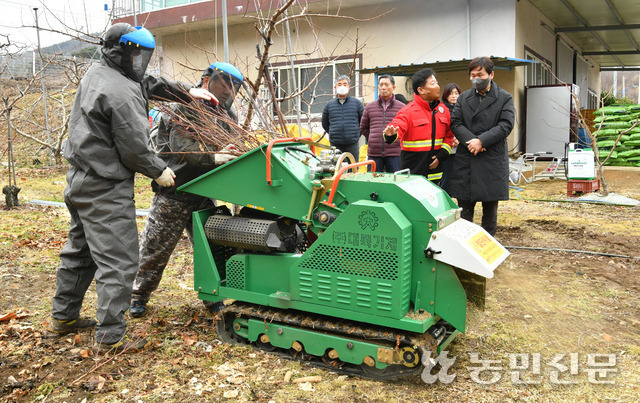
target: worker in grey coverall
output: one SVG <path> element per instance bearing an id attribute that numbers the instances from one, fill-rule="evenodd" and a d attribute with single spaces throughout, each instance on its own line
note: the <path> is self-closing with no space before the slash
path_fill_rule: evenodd
<path id="1" fill-rule="evenodd" d="M 155 40 L 147 29 L 119 23 L 112 26 L 103 36 L 100 62 L 92 65 L 82 79 L 78 87 L 69 122 L 69 137 L 64 148 L 64 155 L 70 164 L 64 198 L 71 217 L 68 240 L 60 255 L 61 261 L 57 274 L 55 294 L 53 298 L 51 331 L 62 334 L 95 326 L 96 343 L 103 347 L 121 348 L 125 339 L 126 323 L 123 315 L 129 306 L 133 281 L 138 268 L 138 235 L 135 217 L 134 190 L 134 173 L 139 172 L 155 180 L 161 186 L 173 186 L 175 176 L 167 164 L 148 147 L 149 125 L 148 114 L 148 98 L 188 102 L 194 97 L 211 99 L 211 93 L 201 89 L 189 90 L 184 85 L 160 78 L 144 75 L 155 46 Z M 79 317 L 85 294 L 94 277 L 96 281 L 97 302 L 96 321 Z"/>
<path id="2" fill-rule="evenodd" d="M 142 317 L 146 312 L 146 305 L 153 291 L 157 289 L 170 257 L 185 228 L 192 244 L 193 235 L 192 220 L 193 211 L 214 207 L 213 201 L 202 196 L 186 193 L 175 193 L 176 188 L 196 178 L 235 157 L 201 141 L 196 133 L 207 124 L 216 124 L 218 129 L 231 134 L 237 118 L 231 107 L 233 100 L 243 81 L 243 76 L 236 67 L 228 63 L 217 62 L 212 64 L 204 71 L 201 82 L 197 85 L 208 89 L 216 98 L 217 102 L 202 101 L 197 105 L 175 105 L 170 112 L 162 114 L 158 129 L 158 154 L 177 175 L 175 186 L 163 188 L 151 183 L 155 192 L 141 238 L 140 253 L 140 266 L 133 285 L 133 294 L 129 313 L 133 317 Z M 217 305 L 206 301 L 205 305 L 211 309 L 217 309 Z"/>

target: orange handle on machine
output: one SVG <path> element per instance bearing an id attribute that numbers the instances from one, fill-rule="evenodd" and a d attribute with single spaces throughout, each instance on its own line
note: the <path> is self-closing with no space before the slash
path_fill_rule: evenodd
<path id="1" fill-rule="evenodd" d="M 332 187 L 330 191 L 330 195 L 328 199 L 324 204 L 325 204 L 331 207 L 335 207 L 335 204 L 333 204 L 333 199 L 335 195 L 337 187 L 343 173 L 348 170 L 354 168 L 361 166 L 368 165 L 372 165 L 372 171 L 375 171 L 376 167 L 375 161 L 370 160 L 359 162 L 350 164 L 341 168 L 335 176 L 333 177 L 334 181 Z"/>
<path id="2" fill-rule="evenodd" d="M 271 151 L 273 147 L 276 143 L 291 142 L 296 142 L 300 140 L 313 141 L 312 137 L 301 137 L 297 138 L 284 138 L 274 139 L 269 142 L 266 153 L 266 177 L 267 183 L 270 187 L 272 185 L 271 174 Z"/>

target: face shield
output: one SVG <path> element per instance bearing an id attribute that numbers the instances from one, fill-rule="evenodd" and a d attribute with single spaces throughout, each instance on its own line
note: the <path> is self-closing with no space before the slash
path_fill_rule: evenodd
<path id="1" fill-rule="evenodd" d="M 122 66 L 123 70 L 128 77 L 137 82 L 141 82 L 143 78 L 153 53 L 153 49 L 126 45 L 124 48 L 122 59 Z"/>
<path id="2" fill-rule="evenodd" d="M 218 98 L 220 102 L 226 109 L 230 109 L 242 85 L 243 82 L 226 73 L 220 72 L 219 71 L 213 73 L 209 81 L 208 90 L 214 94 Z"/>
<path id="3" fill-rule="evenodd" d="M 143 78 L 153 53 L 155 46 L 155 41 L 152 34 L 146 29 L 141 27 L 136 27 L 137 30 L 124 35 L 120 39 L 120 45 L 123 49 L 122 63 L 121 65 L 123 70 L 128 77 L 137 82 L 141 82 Z"/>

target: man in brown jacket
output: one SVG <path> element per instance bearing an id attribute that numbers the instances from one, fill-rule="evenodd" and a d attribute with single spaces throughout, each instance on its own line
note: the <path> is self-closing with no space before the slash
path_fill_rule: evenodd
<path id="1" fill-rule="evenodd" d="M 395 81 L 393 77 L 389 75 L 381 75 L 378 80 L 378 92 L 379 96 L 377 100 L 368 104 L 365 108 L 360 124 L 360 132 L 368 140 L 368 158 L 376 161 L 376 172 L 388 172 L 392 173 L 400 170 L 400 157 L 401 151 L 400 142 L 395 142 L 391 144 L 384 143 L 382 132 L 405 104 L 399 101 L 394 97 L 395 85 Z"/>

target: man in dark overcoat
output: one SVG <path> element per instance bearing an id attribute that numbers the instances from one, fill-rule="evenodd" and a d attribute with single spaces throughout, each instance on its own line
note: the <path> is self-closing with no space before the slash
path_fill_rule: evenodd
<path id="1" fill-rule="evenodd" d="M 493 62 L 487 57 L 478 57 L 471 61 L 468 70 L 473 87 L 459 96 L 452 117 L 452 131 L 460 143 L 454 164 L 451 179 L 451 196 L 457 198 L 458 204 L 462 209 L 462 218 L 473 222 L 475 204 L 480 201 L 483 207 L 482 226 L 490 235 L 495 235 L 497 228 L 497 212 L 499 200 L 509 200 L 509 171 L 507 137 L 513 129 L 515 114 L 512 96 L 494 82 Z"/>

